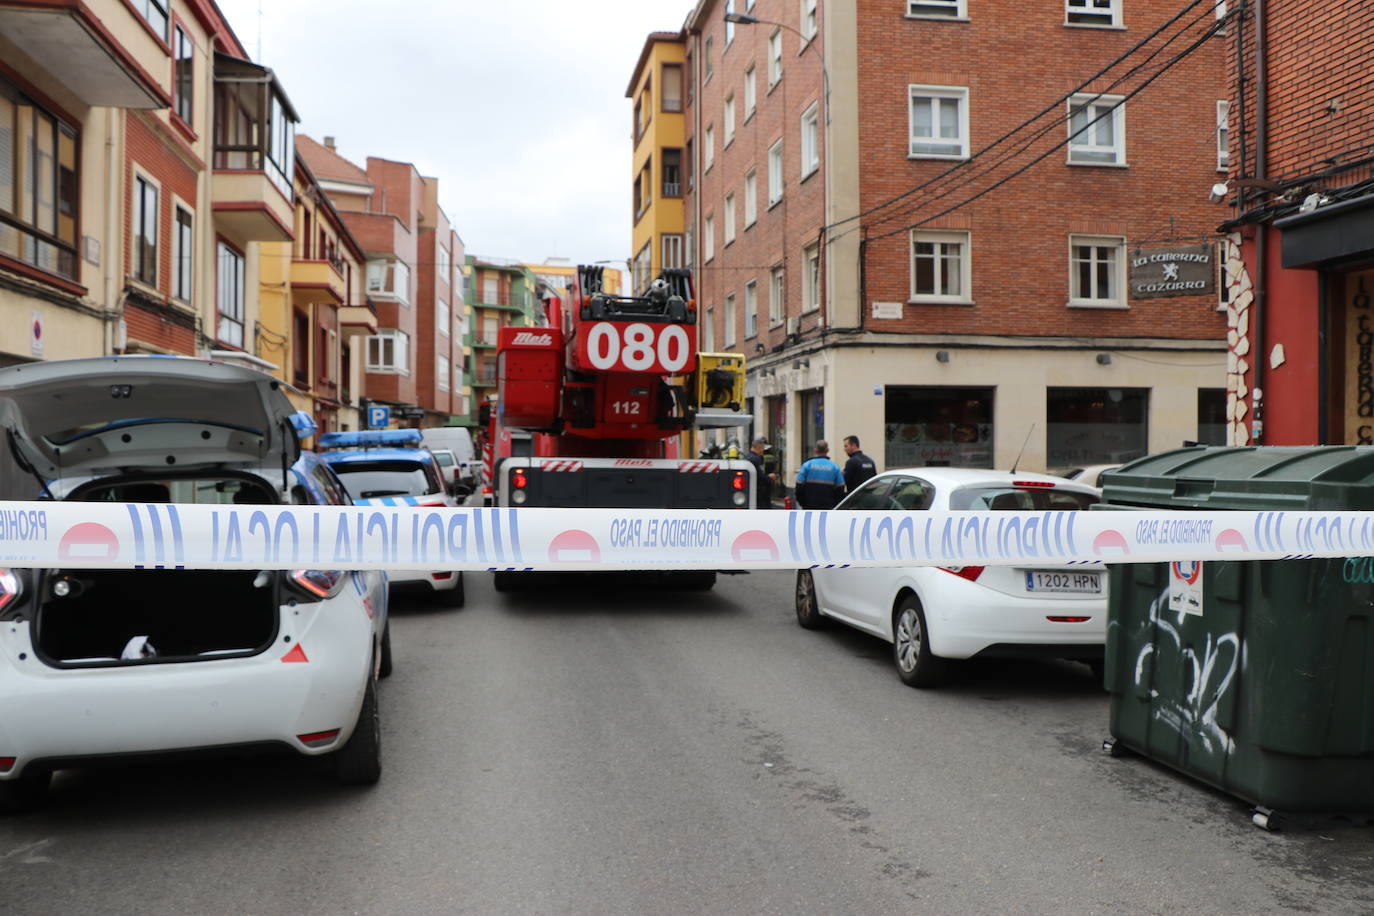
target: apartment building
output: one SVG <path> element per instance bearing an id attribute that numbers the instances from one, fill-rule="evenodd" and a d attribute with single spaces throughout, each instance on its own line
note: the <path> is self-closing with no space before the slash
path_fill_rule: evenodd
<path id="1" fill-rule="evenodd" d="M 540 280 L 533 269 L 515 260 L 468 255 L 466 261 L 467 296 L 471 317 L 469 341 L 472 357 L 468 364 L 467 382 L 471 391 L 469 402 L 470 411 L 462 425 L 479 426 L 480 406 L 497 395 L 497 345 L 500 328 L 512 326 L 541 326 L 545 323 L 542 296 L 554 294 L 552 286 Z"/>
<path id="2" fill-rule="evenodd" d="M 662 269 L 687 267 L 684 196 L 687 190 L 690 156 L 685 123 L 685 37 L 682 33 L 656 32 L 647 37 L 625 95 L 633 101 L 633 216 L 631 274 L 631 292 L 640 296 Z"/>
<path id="3" fill-rule="evenodd" d="M 1374 7 L 1363 1 L 1301 2 L 1237 5 L 1228 37 L 1236 52 L 1228 60 L 1229 171 L 1216 191 L 1234 207 L 1225 225 L 1234 255 L 1229 263 L 1228 334 L 1228 418 L 1231 444 L 1305 445 L 1322 444 L 1374 445 L 1374 319 L 1370 311 L 1374 293 L 1374 99 L 1367 76 L 1374 66 Z"/>
<path id="4" fill-rule="evenodd" d="M 1227 23 L 1207 4 L 1160 31 L 1180 5 L 1172 0 L 828 0 L 700 0 L 686 20 L 686 146 L 693 150 L 685 206 L 706 349 L 744 351 L 755 430 L 783 450 L 783 468 L 789 476 L 820 440 L 856 435 L 881 466 L 940 464 L 1037 468 L 1120 460 L 1192 441 L 1224 438 L 1226 348 L 1216 228 L 1227 212 L 1207 196 L 1223 165 L 1216 112 L 1223 101 Z"/>
<path id="5" fill-rule="evenodd" d="M 543 283 L 560 295 L 570 294 L 578 267 L 566 258 L 549 258 L 540 263 L 525 263 L 524 266 L 534 273 L 537 280 Z M 622 271 L 609 267 L 603 267 L 603 290 L 612 295 L 619 295 L 624 287 Z"/>
<path id="6" fill-rule="evenodd" d="M 314 417 L 319 433 L 363 428 L 366 424 L 362 408 L 366 337 L 377 331 L 377 312 L 363 291 L 366 257 L 304 160 L 300 155 L 295 160 L 293 241 L 259 245 L 259 320 L 255 331 L 256 355 L 273 365 L 272 374 L 290 384 L 288 396 L 296 406 Z"/>
<path id="7" fill-rule="evenodd" d="M 469 351 L 464 339 L 467 328 L 467 306 L 462 267 L 466 259 L 465 245 L 438 203 L 439 179 L 425 176 L 421 184 L 423 194 L 419 225 L 417 277 L 417 389 L 420 406 L 425 410 L 424 426 L 460 423 L 470 411 L 467 403 L 472 394 L 464 373 Z"/>

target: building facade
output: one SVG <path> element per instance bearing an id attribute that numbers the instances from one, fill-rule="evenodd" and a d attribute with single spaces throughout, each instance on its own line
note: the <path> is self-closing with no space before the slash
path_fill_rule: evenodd
<path id="1" fill-rule="evenodd" d="M 1226 212 L 1206 194 L 1219 175 L 1217 115 L 1227 52 L 1224 27 L 1209 6 L 1161 31 L 1177 5 L 1165 0 L 1058 0 L 1028 9 L 1010 0 L 702 0 L 687 19 L 687 146 L 694 151 L 685 202 L 706 348 L 746 354 L 755 430 L 780 448 L 787 476 L 810 454 L 816 440 L 856 435 L 881 467 L 928 464 L 1040 468 L 1114 461 L 1225 434 L 1225 324 L 1217 285 L 1216 227 Z M 1165 281 L 1165 263 L 1193 279 Z"/>
<path id="2" fill-rule="evenodd" d="M 686 71 L 686 41 L 682 33 L 654 32 L 647 38 L 625 94 L 633 102 L 632 255 L 630 263 L 631 291 L 640 296 L 662 269 L 687 267 L 684 196 L 687 191 L 690 156 L 685 123 Z"/>
<path id="3" fill-rule="evenodd" d="M 500 328 L 542 326 L 546 322 L 540 290 L 554 291 L 549 284 L 541 282 L 533 269 L 514 260 L 468 255 L 465 269 L 470 320 L 468 343 L 472 355 L 467 365 L 467 384 L 471 391 L 470 411 L 462 425 L 479 426 L 481 405 L 495 398 L 497 391 L 497 345 Z"/>
<path id="4" fill-rule="evenodd" d="M 1374 129 L 1374 95 L 1366 75 L 1374 65 L 1374 48 L 1367 39 L 1374 27 L 1374 7 L 1359 0 L 1323 4 L 1299 0 L 1287 3 L 1251 2 L 1233 11 L 1229 80 L 1229 176 L 1221 191 L 1235 209 L 1225 225 L 1234 255 L 1229 262 L 1228 338 L 1230 342 L 1227 417 L 1232 445 L 1374 444 L 1374 215 L 1374 161 L 1369 140 Z"/>

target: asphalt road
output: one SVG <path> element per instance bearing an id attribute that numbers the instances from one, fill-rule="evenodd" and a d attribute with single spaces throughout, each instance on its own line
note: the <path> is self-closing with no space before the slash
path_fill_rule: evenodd
<path id="1" fill-rule="evenodd" d="M 789 573 L 724 577 L 714 592 L 669 595 L 597 582 L 530 593 L 496 594 L 487 574 L 467 574 L 468 607 L 454 612 L 410 601 L 394 610 L 395 675 L 381 685 L 386 774 L 375 790 L 339 790 L 315 761 L 255 761 L 60 773 L 48 809 L 0 820 L 0 914 L 673 913 L 1368 913 L 1374 910 L 1374 828 L 1322 819 L 1270 835 L 1250 825 L 1246 806 L 1148 762 L 1102 755 L 1109 701 L 1082 665 L 1056 661 L 970 665 L 939 691 L 913 691 L 895 679 L 885 644 L 846 630 L 804 632 L 793 621 Z"/>

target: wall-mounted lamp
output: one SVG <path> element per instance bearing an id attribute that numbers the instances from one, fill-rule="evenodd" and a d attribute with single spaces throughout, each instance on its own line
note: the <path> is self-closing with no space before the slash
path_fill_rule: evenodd
<path id="1" fill-rule="evenodd" d="M 809 368 L 810 365 L 809 358 L 804 358 L 793 361 L 793 369 Z"/>
<path id="2" fill-rule="evenodd" d="M 1107 365 L 1111 365 L 1113 361 L 1111 354 L 1107 353 L 1099 353 L 1096 357 L 1097 364 L 1105 366 Z"/>
<path id="3" fill-rule="evenodd" d="M 940 350 L 935 352 L 935 359 L 941 363 L 948 363 L 950 360 L 950 353 L 945 350 Z"/>

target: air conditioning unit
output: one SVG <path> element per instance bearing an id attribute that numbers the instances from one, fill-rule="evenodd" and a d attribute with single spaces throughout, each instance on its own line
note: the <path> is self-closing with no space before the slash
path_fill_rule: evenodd
<path id="1" fill-rule="evenodd" d="M 800 317 L 790 317 L 786 319 L 786 333 L 790 335 L 799 334 Z"/>

